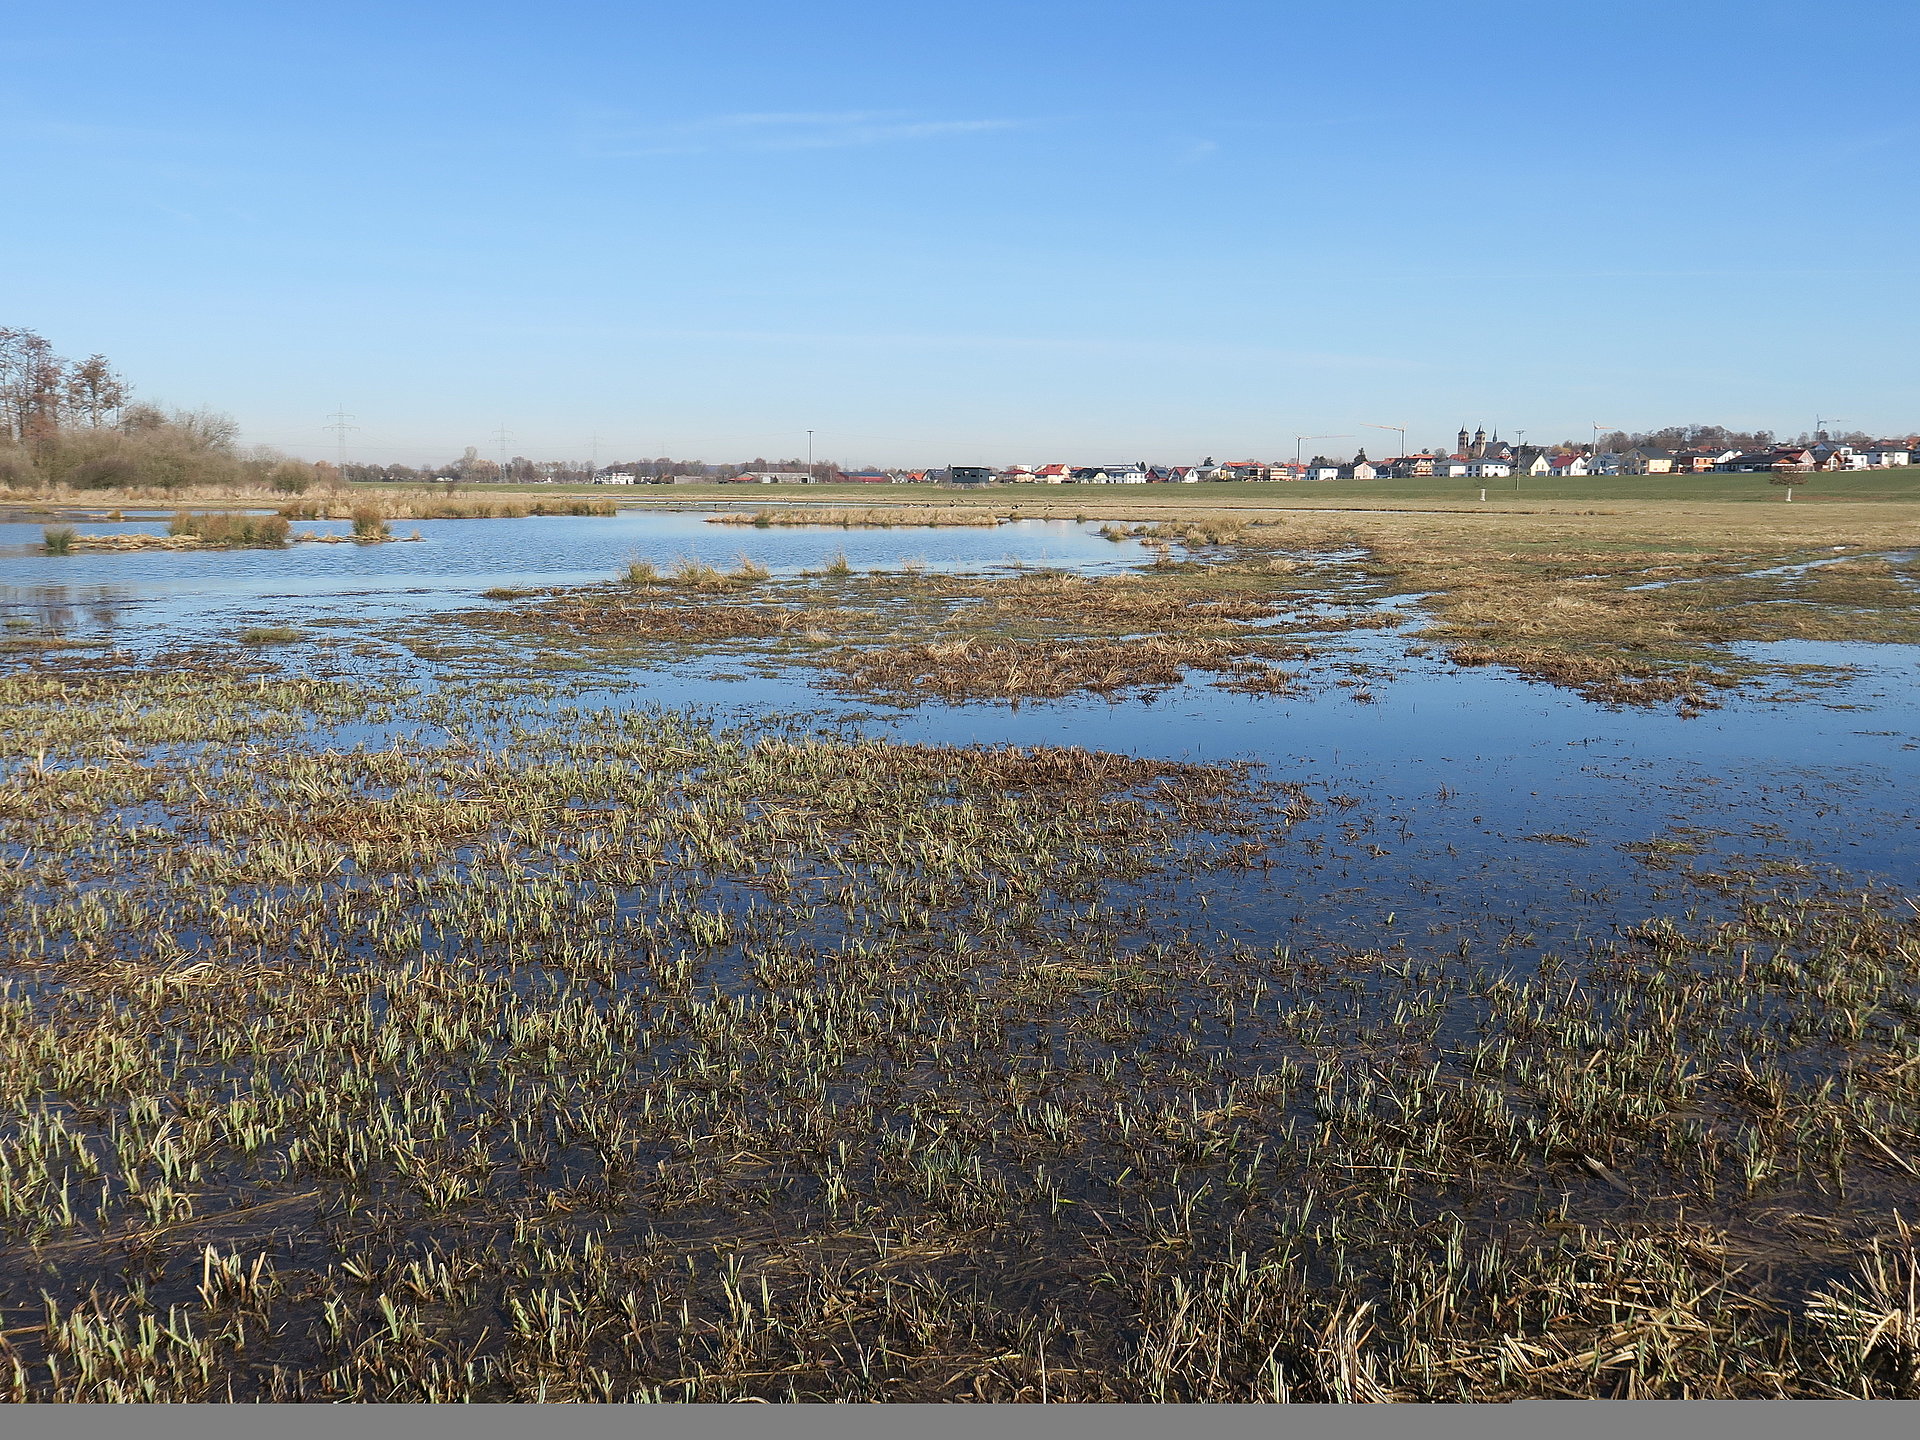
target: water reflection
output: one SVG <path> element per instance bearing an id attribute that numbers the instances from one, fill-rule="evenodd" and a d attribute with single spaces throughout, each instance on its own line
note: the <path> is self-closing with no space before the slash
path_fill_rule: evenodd
<path id="1" fill-rule="evenodd" d="M 714 525 L 698 512 L 624 512 L 617 516 L 396 522 L 398 534 L 420 533 L 421 541 L 372 546 L 295 544 L 284 550 L 88 552 L 48 557 L 41 548 L 41 525 L 10 516 L 0 520 L 0 614 L 51 615 L 54 605 L 89 609 L 99 625 L 128 627 L 133 620 L 156 642 L 225 627 L 235 616 L 395 618 L 468 605 L 481 589 L 585 584 L 609 579 L 631 559 L 646 559 L 664 568 L 684 556 L 726 566 L 745 555 L 778 575 L 824 567 L 840 554 L 856 569 L 897 568 L 911 559 L 935 571 L 979 570 L 1017 564 L 1105 572 L 1139 563 L 1145 551 L 1138 541 L 1107 541 L 1089 524 L 1028 519 L 994 527 L 916 527 L 861 529 Z M 73 521 L 82 534 L 164 534 L 165 516 L 150 513 L 146 519 Z M 347 522 L 300 522 L 295 530 L 344 536 Z"/>

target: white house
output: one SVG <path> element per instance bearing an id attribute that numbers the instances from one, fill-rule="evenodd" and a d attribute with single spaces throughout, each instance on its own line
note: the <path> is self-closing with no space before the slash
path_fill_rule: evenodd
<path id="1" fill-rule="evenodd" d="M 739 477 L 740 483 L 758 483 L 765 484 L 788 483 L 804 484 L 815 483 L 815 478 L 810 472 L 746 472 Z"/>
<path id="2" fill-rule="evenodd" d="M 1911 464 L 1912 452 L 1907 446 L 1886 442 L 1877 442 L 1861 452 L 1870 468 L 1902 467 Z"/>
<path id="3" fill-rule="evenodd" d="M 592 482 L 596 484 L 617 485 L 634 485 L 637 481 L 636 474 L 628 472 L 608 472 L 594 476 Z"/>
<path id="4" fill-rule="evenodd" d="M 1512 475 L 1512 465 L 1507 461 L 1488 457 L 1484 457 L 1467 462 L 1466 468 L 1469 478 L 1504 478 Z"/>
<path id="5" fill-rule="evenodd" d="M 1558 478 L 1583 477 L 1590 473 L 1588 458 L 1582 454 L 1552 456 L 1550 460 L 1551 473 Z"/>
<path id="6" fill-rule="evenodd" d="M 1148 472 L 1143 465 L 1131 463 L 1118 463 L 1107 465 L 1074 468 L 1072 478 L 1080 483 L 1101 484 L 1148 484 Z"/>

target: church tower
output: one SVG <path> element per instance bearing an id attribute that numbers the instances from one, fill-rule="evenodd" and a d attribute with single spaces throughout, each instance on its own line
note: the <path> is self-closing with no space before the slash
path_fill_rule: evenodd
<path id="1" fill-rule="evenodd" d="M 1473 436 L 1473 444 L 1470 453 L 1471 457 L 1477 459 L 1484 458 L 1486 453 L 1486 443 L 1487 439 L 1484 428 L 1477 428 Z"/>
<path id="2" fill-rule="evenodd" d="M 1468 455 L 1469 435 L 1464 425 L 1458 431 L 1456 453 L 1464 456 Z"/>

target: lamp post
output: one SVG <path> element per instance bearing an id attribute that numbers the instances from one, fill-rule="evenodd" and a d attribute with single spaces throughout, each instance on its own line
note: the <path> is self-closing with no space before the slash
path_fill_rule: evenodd
<path id="1" fill-rule="evenodd" d="M 818 478 L 814 475 L 814 431 L 810 428 L 807 432 L 807 470 L 810 482 Z"/>

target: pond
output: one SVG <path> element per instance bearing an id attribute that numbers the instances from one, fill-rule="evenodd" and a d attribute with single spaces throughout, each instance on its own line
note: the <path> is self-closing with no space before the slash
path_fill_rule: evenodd
<path id="1" fill-rule="evenodd" d="M 976 569 L 1011 564 L 1106 570 L 1140 561 L 1138 541 L 1108 542 L 1086 524 L 1032 519 L 992 526 L 851 529 L 710 524 L 702 512 L 625 511 L 614 517 L 396 521 L 393 533 L 422 539 L 379 545 L 295 544 L 284 550 L 83 552 L 52 557 L 41 552 L 42 519 L 0 511 L 0 615 L 26 615 L 81 636 L 111 636 L 117 644 L 139 646 L 221 627 L 237 616 L 295 622 L 319 616 L 396 617 L 466 605 L 485 588 L 578 585 L 607 580 L 636 557 L 663 567 L 684 556 L 727 566 L 744 554 L 778 574 L 820 567 L 842 553 L 855 569 L 917 561 L 934 570 Z M 165 516 L 141 520 L 79 522 L 79 534 L 165 534 Z M 295 533 L 348 534 L 347 522 L 296 523 Z"/>

